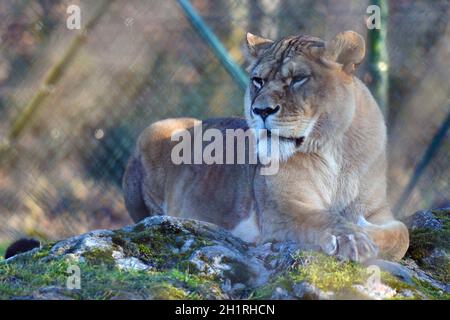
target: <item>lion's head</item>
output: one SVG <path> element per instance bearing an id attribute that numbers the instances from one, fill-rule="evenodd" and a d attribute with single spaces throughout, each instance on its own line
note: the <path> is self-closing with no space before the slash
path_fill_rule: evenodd
<path id="1" fill-rule="evenodd" d="M 365 51 L 364 38 L 355 32 L 349 31 L 338 34 L 330 43 L 318 38 L 304 35 L 287 37 L 275 42 L 247 33 L 247 54 L 250 64 L 248 70 L 250 74 L 250 82 L 245 95 L 245 116 L 250 127 L 256 129 L 266 129 L 270 132 L 278 132 L 280 144 L 280 157 L 284 161 L 296 152 L 312 152 L 332 138 L 336 138 L 348 128 L 351 123 L 355 109 L 353 83 L 353 73 L 356 67 L 363 59 Z"/>

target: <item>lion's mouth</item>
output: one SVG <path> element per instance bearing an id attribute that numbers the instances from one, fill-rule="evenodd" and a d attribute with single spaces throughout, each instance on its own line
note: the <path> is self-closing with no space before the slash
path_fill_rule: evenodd
<path id="1" fill-rule="evenodd" d="M 305 137 L 304 136 L 296 138 L 297 137 L 288 137 L 278 136 L 280 142 L 281 141 L 288 142 L 292 142 L 294 143 L 296 148 L 300 147 L 304 141 L 305 139 Z M 267 135 L 269 139 L 272 135 L 271 131 L 269 129 Z"/>

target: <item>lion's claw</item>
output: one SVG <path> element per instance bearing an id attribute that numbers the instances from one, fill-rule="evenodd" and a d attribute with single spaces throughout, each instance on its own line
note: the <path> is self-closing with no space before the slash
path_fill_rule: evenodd
<path id="1" fill-rule="evenodd" d="M 331 231 L 328 235 L 321 240 L 321 247 L 324 252 L 329 255 L 333 255 L 343 260 L 350 260 L 360 262 L 367 260 L 367 259 L 376 257 L 378 253 L 378 248 L 369 237 L 366 233 L 352 230 L 347 230 L 347 232 L 341 232 L 343 231 L 335 232 Z"/>

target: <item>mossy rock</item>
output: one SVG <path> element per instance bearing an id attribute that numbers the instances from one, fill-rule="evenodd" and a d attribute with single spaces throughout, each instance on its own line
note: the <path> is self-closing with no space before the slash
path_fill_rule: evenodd
<path id="1" fill-rule="evenodd" d="M 341 261 L 321 253 L 304 251 L 299 251 L 294 254 L 294 262 L 289 269 L 265 285 L 258 288 L 254 291 L 252 297 L 258 299 L 378 299 L 448 299 L 450 296 L 442 291 L 412 276 L 412 281 L 408 283 L 385 271 L 376 265 L 363 265 L 348 261 Z"/>
<path id="2" fill-rule="evenodd" d="M 0 262 L 0 299 L 445 299 L 450 298 L 437 281 L 418 276 L 417 270 L 407 264 L 403 266 L 395 264 L 396 268 L 403 268 L 410 279 L 405 281 L 388 272 L 380 271 L 378 280 L 372 282 L 367 266 L 339 260 L 319 253 L 302 251 L 293 243 L 267 243 L 257 246 L 250 245 L 233 236 L 227 231 L 208 223 L 165 216 L 157 216 L 146 219 L 135 225 L 118 230 L 99 230 L 43 246 Z"/>
<path id="3" fill-rule="evenodd" d="M 444 283 L 450 283 L 450 209 L 436 209 L 438 210 L 421 211 L 412 216 L 409 221 L 410 229 L 410 247 L 406 256 L 412 259 L 424 270 L 429 272 L 436 279 Z"/>
<path id="4" fill-rule="evenodd" d="M 168 217 L 152 217 L 136 225 L 114 231 L 100 230 L 47 245 L 4 261 L 0 262 L 0 299 L 115 299 L 126 298 L 149 299 L 225 299 L 232 298 L 232 288 L 227 277 L 230 272 L 228 265 L 233 263 L 234 274 L 240 269 L 248 271 L 247 261 L 252 259 L 246 255 L 248 247 L 244 242 L 231 236 L 228 232 L 211 224 Z M 229 246 L 236 255 L 236 259 L 220 261 L 212 257 L 205 257 L 204 265 L 216 271 L 210 273 L 198 269 L 192 258 L 196 253 L 211 247 L 220 248 L 225 252 Z M 73 275 L 74 266 L 79 270 L 80 288 L 68 288 L 68 283 Z"/>

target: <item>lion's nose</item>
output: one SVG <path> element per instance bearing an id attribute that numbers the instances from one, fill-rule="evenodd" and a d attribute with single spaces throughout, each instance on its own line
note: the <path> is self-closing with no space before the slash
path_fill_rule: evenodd
<path id="1" fill-rule="evenodd" d="M 253 108 L 252 110 L 254 114 L 258 115 L 264 120 L 270 115 L 277 113 L 280 109 L 280 106 L 278 105 L 274 108 L 269 107 L 267 108 L 262 109 L 260 108 Z"/>

